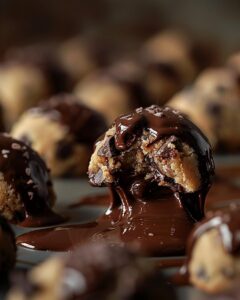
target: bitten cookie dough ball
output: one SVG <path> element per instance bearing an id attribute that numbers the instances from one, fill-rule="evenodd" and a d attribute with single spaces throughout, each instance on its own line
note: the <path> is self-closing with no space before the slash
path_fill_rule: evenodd
<path id="1" fill-rule="evenodd" d="M 90 75 L 83 80 L 77 85 L 75 89 L 75 93 L 78 97 L 82 103 L 83 103 L 94 109 L 102 114 L 106 117 L 108 124 L 111 124 L 114 119 L 119 115 L 123 114 L 129 111 L 134 108 L 136 104 L 128 87 L 124 84 L 115 76 L 110 75 L 107 71 L 100 72 L 95 73 Z"/>
<path id="2" fill-rule="evenodd" d="M 165 103 L 174 93 L 193 80 L 197 73 L 197 67 L 191 55 L 190 50 L 191 46 L 188 39 L 183 35 L 177 32 L 171 31 L 167 31 L 159 34 L 148 41 L 144 46 L 141 53 L 141 59 L 146 70 L 145 86 L 152 102 L 159 104 Z"/>
<path id="3" fill-rule="evenodd" d="M 240 149 L 240 126 L 236 125 L 240 123 L 240 96 L 238 82 L 236 75 L 231 71 L 227 69 L 210 69 L 203 72 L 196 81 L 195 85 L 175 95 L 168 103 L 168 105 L 180 111 L 188 116 L 206 135 L 215 149 L 222 151 L 235 151 Z"/>
<path id="4" fill-rule="evenodd" d="M 239 251 L 240 247 L 239 240 L 239 235 L 240 225 L 239 218 L 240 208 L 232 207 L 228 207 L 230 208 L 208 214 L 210 215 L 201 223 L 197 226 L 190 236 L 188 248 L 188 269 L 190 280 L 195 286 L 209 293 L 219 293 L 233 291 L 238 287 L 240 278 L 240 262 Z"/>
<path id="5" fill-rule="evenodd" d="M 38 299 L 45 300 L 49 299 L 54 300 L 60 300 L 105 299 L 121 300 L 146 299 L 154 299 L 160 297 L 161 299 L 170 300 L 175 299 L 175 292 L 173 288 L 168 287 L 164 280 L 153 268 L 149 263 L 147 265 L 132 252 L 116 247 L 95 243 L 84 246 L 76 250 L 68 256 L 51 258 L 42 264 L 36 267 L 28 273 L 24 284 L 14 285 L 8 296 L 7 300 L 25 300 Z"/>
<path id="6" fill-rule="evenodd" d="M 0 214 L 10 221 L 15 222 L 21 222 L 30 217 L 35 216 L 39 216 L 49 210 L 55 202 L 55 195 L 53 191 L 52 184 L 47 167 L 43 161 L 36 152 L 22 142 L 15 139 L 6 134 L 0 134 Z"/>
<path id="7" fill-rule="evenodd" d="M 47 96 L 49 92 L 49 86 L 47 81 L 41 71 L 36 68 L 36 67 L 19 63 L 7 63 L 0 67 L 0 102 L 2 109 L 5 123 L 7 128 L 10 128 L 13 124 L 24 111 L 38 103 L 38 101 Z"/>
<path id="8" fill-rule="evenodd" d="M 13 232 L 11 228 L 7 222 L 3 217 L 0 217 L 0 272 L 1 278 L 0 283 L 4 283 L 2 282 L 7 279 L 7 276 L 6 276 L 9 272 L 14 267 L 16 258 L 16 250 L 15 237 Z"/>
<path id="9" fill-rule="evenodd" d="M 207 140 L 197 127 L 187 119 L 183 117 L 180 113 L 169 108 L 161 108 L 158 106 L 151 106 L 147 108 L 138 108 L 132 113 L 121 116 L 115 120 L 112 127 L 106 132 L 103 138 L 96 143 L 96 147 L 91 159 L 89 166 L 89 175 L 91 184 L 99 186 L 104 185 L 122 185 L 127 182 L 131 187 L 131 182 L 138 180 L 144 180 L 145 184 L 154 182 L 159 186 L 165 186 L 182 195 L 186 193 L 190 193 L 207 192 L 213 173 L 214 168 L 211 155 L 211 150 Z M 189 213 L 191 214 L 202 215 L 202 207 L 197 211 Z"/>
<path id="10" fill-rule="evenodd" d="M 50 99 L 50 100 L 43 102 L 40 106 L 27 111 L 15 125 L 12 131 L 12 135 L 17 138 L 24 141 L 35 149 L 45 161 L 54 176 L 76 176 L 84 174 L 86 172 L 93 145 L 96 139 L 103 133 L 106 128 L 105 122 L 102 116 L 96 112 L 81 104 L 74 96 L 66 94 L 61 94 Z"/>

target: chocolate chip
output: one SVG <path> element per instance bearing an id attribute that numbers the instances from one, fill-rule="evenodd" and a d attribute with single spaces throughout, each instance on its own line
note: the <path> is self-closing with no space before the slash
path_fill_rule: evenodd
<path id="1" fill-rule="evenodd" d="M 196 276 L 202 280 L 207 281 L 209 280 L 209 277 L 207 273 L 205 268 L 202 266 L 201 266 L 197 269 Z"/>
<path id="2" fill-rule="evenodd" d="M 224 86 L 220 85 L 216 87 L 217 92 L 220 94 L 225 94 L 227 92 L 227 88 Z"/>
<path id="3" fill-rule="evenodd" d="M 220 115 L 222 108 L 218 103 L 209 103 L 207 107 L 207 111 L 208 111 L 210 115 L 216 116 Z"/>
<path id="4" fill-rule="evenodd" d="M 100 149 L 99 149 L 97 154 L 100 156 L 109 157 L 111 157 L 119 155 L 119 151 L 116 149 L 115 144 L 114 137 L 107 137 L 104 143 Z"/>
<path id="5" fill-rule="evenodd" d="M 58 142 L 56 150 L 56 154 L 57 158 L 58 158 L 62 160 L 69 158 L 72 155 L 73 151 L 73 144 L 68 142 L 69 141 L 65 141 L 63 140 Z"/>

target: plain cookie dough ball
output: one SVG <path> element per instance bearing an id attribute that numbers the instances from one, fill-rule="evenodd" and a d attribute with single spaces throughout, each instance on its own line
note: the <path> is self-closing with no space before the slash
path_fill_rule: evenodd
<path id="1" fill-rule="evenodd" d="M 34 67 L 40 71 L 43 75 L 45 79 L 48 83 L 49 89 L 49 95 L 51 95 L 62 92 L 69 92 L 72 88 L 72 84 L 71 80 L 66 72 L 63 67 L 59 58 L 56 54 L 56 45 L 52 44 L 35 44 L 28 46 L 10 49 L 6 54 L 6 60 L 11 62 L 11 61 Z"/>
<path id="2" fill-rule="evenodd" d="M 157 104 L 164 104 L 176 92 L 181 89 L 184 85 L 188 84 L 193 80 L 197 73 L 197 67 L 191 56 L 189 40 L 183 35 L 174 31 L 166 31 L 160 33 L 149 40 L 146 43 L 141 51 L 141 59 L 146 70 L 145 79 L 145 86 L 150 98 L 150 101 Z"/>
<path id="3" fill-rule="evenodd" d="M 9 300 L 31 300 L 35 299 L 48 300 L 82 300 L 86 299 L 90 300 L 97 299 L 127 300 L 142 299 L 153 299 L 159 297 L 164 300 L 170 300 L 175 299 L 175 292 L 173 288 L 168 287 L 162 276 L 156 272 L 151 264 L 146 264 L 132 252 L 118 247 L 111 247 L 107 245 L 95 243 L 96 244 L 88 244 L 75 250 L 67 256 L 50 258 L 49 260 L 34 268 L 28 273 L 24 284 L 17 284 L 11 289 L 7 298 Z"/>
<path id="4" fill-rule="evenodd" d="M 23 221 L 31 216 L 38 216 L 44 213 L 52 207 L 55 201 L 55 196 L 48 170 L 45 164 L 38 154 L 25 144 L 13 138 L 6 134 L 0 134 L 0 214 L 10 221 L 16 223 L 22 222 Z"/>
<path id="5" fill-rule="evenodd" d="M 43 102 L 39 107 L 31 109 L 25 113 L 15 125 L 12 131 L 12 135 L 17 138 L 24 141 L 37 151 L 44 160 L 54 176 L 76 176 L 85 174 L 88 164 L 94 142 L 104 131 L 106 127 L 104 119 L 101 115 L 89 108 L 83 105 L 73 96 L 69 94 L 61 94 Z"/>
<path id="6" fill-rule="evenodd" d="M 41 71 L 37 68 L 33 66 L 19 63 L 6 63 L 0 67 L 0 104 L 2 108 L 5 123 L 7 128 L 10 128 L 23 112 L 29 108 L 37 104 L 40 100 L 48 95 L 49 91 L 49 85 L 46 79 Z"/>
<path id="7" fill-rule="evenodd" d="M 1 283 L 3 283 L 7 278 L 8 273 L 11 271 L 15 264 L 16 258 L 16 250 L 15 237 L 13 232 L 11 228 L 7 222 L 4 218 L 0 216 L 0 267 Z"/>
<path id="8" fill-rule="evenodd" d="M 76 37 L 65 41 L 59 46 L 58 51 L 59 58 L 62 65 L 71 78 L 76 82 L 94 70 L 106 64 L 107 58 L 107 50 L 100 42 L 100 44 L 95 41 L 89 41 L 80 37 Z"/>
<path id="9" fill-rule="evenodd" d="M 77 85 L 75 89 L 75 93 L 81 102 L 104 115 L 108 123 L 110 125 L 117 116 L 128 112 L 136 106 L 137 99 L 133 99 L 133 97 L 128 85 L 114 75 L 110 75 L 109 71 L 101 71 L 90 75 L 82 80 Z"/>
<path id="10" fill-rule="evenodd" d="M 207 136 L 214 149 L 221 151 L 238 151 L 240 147 L 240 125 L 240 96 L 237 78 L 233 72 L 227 69 L 210 69 L 203 72 L 196 81 L 195 85 L 180 92 L 173 97 L 168 103 L 169 106 L 180 111 L 188 116 Z"/>
<path id="11" fill-rule="evenodd" d="M 234 290 L 238 288 L 240 277 L 240 265 L 239 248 L 240 250 L 239 237 L 240 228 L 239 215 L 240 211 L 239 207 L 229 205 L 231 206 L 222 210 L 209 213 L 206 219 L 196 226 L 189 239 L 188 246 L 188 259 L 187 263 L 190 281 L 193 284 L 198 288 L 206 292 L 216 294 L 227 292 L 234 292 Z"/>

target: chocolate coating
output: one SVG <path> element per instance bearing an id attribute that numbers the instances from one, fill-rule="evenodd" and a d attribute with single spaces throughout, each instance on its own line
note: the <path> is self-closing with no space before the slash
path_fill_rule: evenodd
<path id="1" fill-rule="evenodd" d="M 201 236 L 208 231 L 212 229 L 218 229 L 222 244 L 226 252 L 233 255 L 239 255 L 240 247 L 239 233 L 240 227 L 240 217 L 239 219 L 240 211 L 240 207 L 239 203 L 235 203 L 231 201 L 219 210 L 209 212 L 204 220 L 198 224 L 189 237 L 188 246 L 187 250 L 190 258 L 191 253 L 195 243 L 198 239 Z"/>
<path id="2" fill-rule="evenodd" d="M 132 113 L 121 116 L 115 120 L 116 132 L 114 136 L 108 142 L 109 146 L 105 145 L 98 154 L 104 156 L 115 156 L 120 152 L 128 151 L 145 130 L 151 135 L 151 141 L 149 141 L 148 146 L 152 145 L 161 139 L 167 137 L 173 140 L 184 142 L 192 147 L 197 155 L 198 159 L 198 166 L 201 177 L 201 186 L 199 190 L 194 193 L 185 193 L 180 185 L 176 184 L 171 180 L 170 183 L 172 189 L 180 200 L 190 215 L 197 220 L 201 219 L 204 213 L 204 205 L 205 197 L 211 184 L 212 179 L 214 172 L 214 165 L 212 157 L 211 148 L 207 139 L 199 129 L 190 121 L 177 112 L 169 108 L 161 108 L 157 106 L 152 106 L 144 109 L 142 108 L 137 109 Z M 123 170 L 114 175 L 115 180 L 114 185 L 129 183 L 139 179 L 133 174 L 131 170 Z M 154 169 L 154 162 L 149 161 L 149 164 L 154 173 L 154 181 L 159 179 L 168 181 L 172 178 L 167 178 L 157 170 L 157 173 Z M 101 185 L 101 174 L 96 174 L 96 176 L 90 176 L 90 182 L 94 185 Z M 163 148 L 161 155 L 171 155 L 171 153 L 165 153 Z M 144 185 L 146 180 L 141 178 Z M 108 146 L 108 151 L 105 150 Z"/>

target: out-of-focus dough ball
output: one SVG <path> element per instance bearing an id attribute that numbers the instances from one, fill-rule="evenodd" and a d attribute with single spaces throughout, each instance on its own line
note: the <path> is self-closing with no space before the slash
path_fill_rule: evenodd
<path id="1" fill-rule="evenodd" d="M 12 131 L 13 136 L 22 140 L 31 145 L 41 156 L 45 161 L 54 176 L 67 176 L 65 175 L 76 176 L 81 175 L 86 172 L 93 145 L 95 141 L 104 131 L 106 127 L 104 119 L 101 115 L 89 108 L 81 104 L 74 96 L 66 94 L 62 94 L 43 102 L 40 106 L 29 110 L 25 113 L 15 125 Z"/>
<path id="2" fill-rule="evenodd" d="M 146 42 L 141 52 L 141 58 L 146 70 L 145 86 L 152 102 L 159 104 L 165 103 L 174 93 L 193 80 L 197 73 L 197 67 L 190 53 L 191 44 L 185 36 L 175 31 L 166 31 L 158 34 Z"/>
<path id="3" fill-rule="evenodd" d="M 168 103 L 168 105 L 180 111 L 188 116 L 206 135 L 209 139 L 211 144 L 215 149 L 220 150 L 237 151 L 240 147 L 240 126 L 240 96 L 237 78 L 231 70 L 219 68 L 221 69 L 210 69 L 203 72 L 196 81 L 195 85 L 180 92 L 173 97 Z"/>
<path id="4" fill-rule="evenodd" d="M 59 46 L 58 51 L 59 58 L 62 65 L 66 71 L 75 82 L 79 80 L 90 72 L 106 64 L 108 53 L 107 49 L 103 45 L 103 44 L 92 41 L 87 41 L 86 39 L 79 37 L 75 37 L 64 42 Z"/>
<path id="5" fill-rule="evenodd" d="M 88 76 L 81 81 L 77 85 L 75 89 L 75 93 L 78 97 L 81 103 L 85 104 L 99 112 L 104 115 L 108 123 L 110 125 L 116 117 L 129 111 L 136 106 L 135 99 L 133 99 L 131 92 L 129 89 L 129 87 L 124 84 L 120 80 L 115 77 L 103 72 L 98 72 Z"/>
<path id="6" fill-rule="evenodd" d="M 41 71 L 37 68 L 33 66 L 24 64 L 16 63 L 11 63 L 0 66 L 0 103 L 2 107 L 6 127 L 10 128 L 13 124 L 24 111 L 29 108 L 37 104 L 39 100 L 47 96 L 49 92 L 49 85 L 46 79 Z"/>

